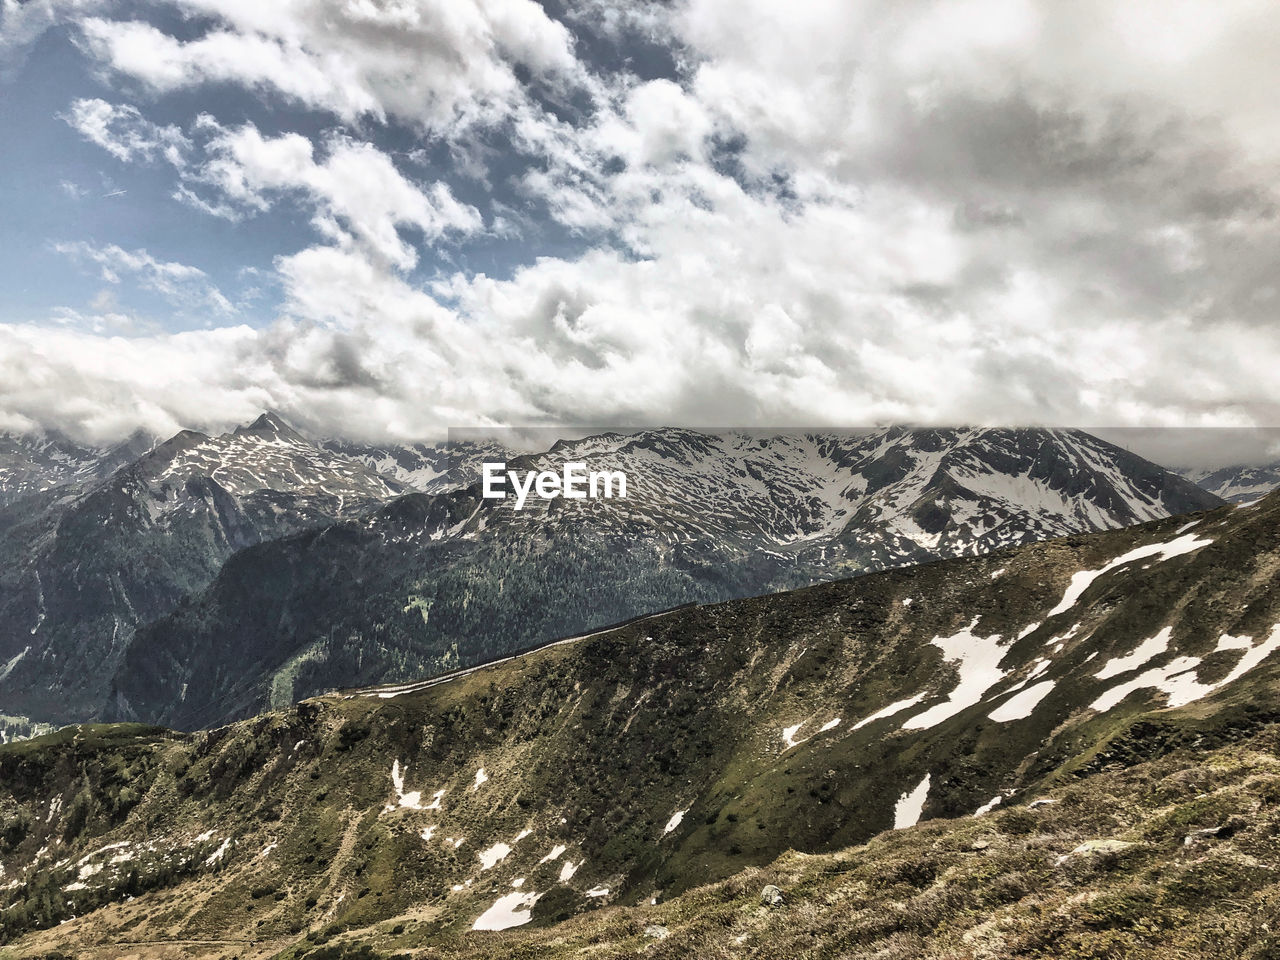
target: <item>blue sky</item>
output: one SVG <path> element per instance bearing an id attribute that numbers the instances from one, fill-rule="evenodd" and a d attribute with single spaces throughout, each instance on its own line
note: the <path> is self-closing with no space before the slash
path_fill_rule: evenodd
<path id="1" fill-rule="evenodd" d="M 135 429 L 220 428 L 271 407 L 316 432 L 404 440 L 483 423 L 870 424 L 894 421 L 1157 426 L 1275 426 L 1280 390 L 1275 384 L 1280 116 L 1273 107 L 1280 8 L 1264 2 L 955 0 L 818 0 L 782 5 L 764 0 L 300 0 L 272 5 L 252 0 L 0 0 L 0 285 L 0 430 L 58 429 L 103 442 Z"/>
<path id="2" fill-rule="evenodd" d="M 69 308 L 91 315 L 106 291 L 119 309 L 150 329 L 174 331 L 212 325 L 232 318 L 258 327 L 272 323 L 282 306 L 271 278 L 274 256 L 304 249 L 316 237 L 305 205 L 284 200 L 264 210 L 242 211 L 243 219 L 207 215 L 193 219 L 193 206 L 175 195 L 175 180 L 160 163 L 116 156 L 78 131 L 70 109 L 79 100 L 107 100 L 114 105 L 144 103 L 146 123 L 182 129 L 203 113 L 229 126 L 251 124 L 267 137 L 298 133 L 318 143 L 333 135 L 354 135 L 375 143 L 409 176 L 446 182 L 458 199 L 477 208 L 489 223 L 507 209 L 526 215 L 521 237 L 486 234 L 424 247 L 420 263 L 407 275 L 420 284 L 458 269 L 505 279 L 535 248 L 540 256 L 573 255 L 584 250 L 585 238 L 547 218 L 512 183 L 537 157 L 520 156 L 501 129 L 478 131 L 478 142 L 489 152 L 483 180 L 459 171 L 443 138 L 426 137 L 399 118 L 346 124 L 326 110 L 311 110 L 268 89 L 249 90 L 230 82 L 160 94 L 107 71 L 85 52 L 74 19 L 53 26 L 9 60 L 0 123 L 17 134 L 0 144 L 0 162 L 7 174 L 0 187 L 7 216 L 0 226 L 0 238 L 14 254 L 0 263 L 0 281 L 12 295 L 8 320 L 38 322 Z M 194 265 L 235 305 L 234 313 L 212 314 L 187 303 L 177 304 L 142 283 L 120 281 L 104 287 L 100 271 L 85 267 L 86 257 L 59 248 L 78 243 L 147 251 L 163 261 Z M 105 4 L 100 8 L 123 20 L 139 19 L 189 41 L 217 28 L 218 19 L 188 18 L 163 5 Z M 661 50 L 635 36 L 625 65 L 630 76 L 674 76 L 674 66 Z M 609 71 L 619 43 L 584 33 L 575 48 L 602 58 L 598 68 Z M 573 117 L 572 103 L 544 105 Z"/>

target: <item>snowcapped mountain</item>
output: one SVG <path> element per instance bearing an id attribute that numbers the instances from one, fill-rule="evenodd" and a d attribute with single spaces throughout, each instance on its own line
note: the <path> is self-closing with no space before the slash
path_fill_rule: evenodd
<path id="1" fill-rule="evenodd" d="M 430 494 L 440 493 L 475 482 L 480 477 L 480 464 L 487 460 L 502 461 L 513 458 L 514 454 L 498 441 L 472 440 L 448 441 L 433 443 L 385 444 L 369 444 L 339 439 L 327 439 L 319 442 L 323 448 L 359 461 L 369 468 L 414 490 Z"/>
<path id="2" fill-rule="evenodd" d="M 444 536 L 464 536 L 503 523 L 574 525 L 586 520 L 609 527 L 654 530 L 677 542 L 700 541 L 793 552 L 818 547 L 837 550 L 860 569 L 874 569 L 923 559 L 979 553 L 1033 540 L 1124 526 L 1214 506 L 1221 502 L 1189 482 L 1145 460 L 1080 431 L 1039 429 L 914 429 L 897 427 L 855 434 L 789 434 L 758 436 L 674 430 L 604 435 L 558 444 L 546 453 L 517 459 L 517 468 L 558 471 L 564 462 L 585 462 L 588 470 L 621 470 L 629 477 L 628 499 L 590 502 L 530 500 L 516 513 L 513 501 L 488 501 L 468 523 L 440 532 Z"/>
<path id="3" fill-rule="evenodd" d="M 68 484 L 81 484 L 107 476 L 116 469 L 146 452 L 155 442 L 148 434 L 139 431 L 121 443 L 107 448 L 95 448 L 82 445 L 57 434 L 35 436 L 0 434 L 0 506 L 30 495 L 48 492 Z"/>
<path id="4" fill-rule="evenodd" d="M 1258 466 L 1245 465 L 1226 467 L 1211 471 L 1197 470 L 1182 471 L 1182 475 L 1203 488 L 1228 501 L 1241 504 L 1248 504 L 1260 499 L 1280 486 L 1280 462 Z"/>
<path id="5" fill-rule="evenodd" d="M 309 443 L 275 415 L 267 413 L 251 424 L 216 437 L 185 430 L 100 479 L 102 460 L 78 468 L 83 479 L 70 479 L 34 500 L 29 496 L 0 517 L 0 711 L 60 719 L 90 716 L 100 707 L 112 672 L 136 626 L 167 613 L 182 598 L 206 586 L 229 556 L 244 547 L 373 509 L 408 490 L 397 481 L 369 469 L 360 462 Z"/>
<path id="6" fill-rule="evenodd" d="M 307 441 L 275 413 L 267 412 L 250 424 L 213 438 L 193 431 L 183 431 L 156 450 L 154 455 L 139 461 L 136 475 L 161 502 L 172 503 L 184 489 L 208 479 L 232 497 L 243 500 L 280 494 L 306 503 L 309 510 L 332 518 L 359 514 L 413 488 L 372 469 L 357 459 Z"/>
<path id="7" fill-rule="evenodd" d="M 436 496 L 410 495 L 351 521 L 263 545 L 232 557 L 209 588 L 175 613 L 140 630 L 115 676 L 115 715 L 190 727 L 210 726 L 337 686 L 431 675 L 562 636 L 672 606 L 751 595 L 944 557 L 977 554 L 1020 543 L 1120 526 L 1222 505 L 1211 493 L 1124 451 L 1077 431 L 894 428 L 871 433 L 753 437 L 667 430 L 605 435 L 557 444 L 549 452 L 512 459 L 510 469 L 558 469 L 565 461 L 628 473 L 627 499 L 531 500 L 519 511 L 512 500 L 482 499 L 479 483 Z"/>
<path id="8" fill-rule="evenodd" d="M 0 751 L 0 808 L 20 829 L 7 830 L 0 933 L 32 956 L 78 943 L 104 945 L 233 937 L 248 927 L 276 953 L 307 954 L 319 929 L 339 931 L 350 955 L 387 956 L 411 947 L 450 957 L 701 955 L 724 941 L 753 956 L 844 955 L 869 943 L 886 956 L 911 957 L 945 925 L 950 938 L 928 957 L 967 955 L 980 942 L 992 957 L 1056 956 L 1069 933 L 1081 956 L 1181 955 L 1158 945 L 1232 910 L 1224 956 L 1247 955 L 1275 886 L 1277 695 L 1280 684 L 1280 494 L 1248 509 L 1230 508 L 895 570 L 773 595 L 663 612 L 429 681 L 332 692 L 281 711 L 185 739 L 134 725 L 92 729 Z M 784 910 L 759 905 L 764 883 L 785 887 Z M 870 897 L 878 906 L 851 935 L 849 915 Z M 1125 878 L 1112 896 L 1091 895 L 1114 876 Z M 814 925 L 783 942 L 782 922 Z M 993 910 L 1009 937 L 992 938 Z"/>

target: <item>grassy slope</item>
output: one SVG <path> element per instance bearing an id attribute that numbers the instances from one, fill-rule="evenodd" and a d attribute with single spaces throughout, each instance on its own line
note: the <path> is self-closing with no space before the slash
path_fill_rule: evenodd
<path id="1" fill-rule="evenodd" d="M 820 856 L 789 852 L 763 868 L 751 868 L 658 905 L 604 908 L 548 927 L 479 934 L 440 931 L 431 907 L 416 907 L 354 932 L 319 923 L 307 939 L 257 936 L 246 930 L 224 940 L 192 931 L 181 945 L 150 942 L 163 918 L 192 913 L 215 898 L 205 889 L 109 907 L 95 922 L 27 936 L 10 956 L 52 956 L 60 949 L 85 960 L 132 957 L 269 957 L 312 960 L 403 955 L 469 960 L 516 958 L 731 957 L 815 958 L 865 956 L 893 960 L 964 957 L 1149 958 L 1269 958 L 1280 950 L 1280 726 L 1272 724 L 1214 751 L 1184 748 L 1143 764 L 1062 784 L 1046 794 L 1054 804 L 1010 807 L 977 818 L 941 819 L 875 837 L 867 844 Z M 759 906 L 759 892 L 766 883 L 782 887 L 787 903 L 773 910 Z M 1072 853 L 1084 843 L 1113 839 L 1132 846 L 1114 852 Z M 1225 828 L 1220 836 L 1185 842 L 1196 830 Z M 665 940 L 645 934 L 654 924 L 666 929 Z M 244 912 L 267 894 L 249 894 Z"/>
<path id="2" fill-rule="evenodd" d="M 284 952 L 282 958 L 324 957 L 323 943 L 338 957 L 365 944 L 381 954 L 401 953 L 462 960 L 517 958 L 684 958 L 776 957 L 780 958 L 875 957 L 881 960 L 969 957 L 1118 958 L 1270 958 L 1280 952 L 1280 729 L 1272 725 L 1240 742 L 1208 753 L 1186 749 L 1117 773 L 1097 774 L 1046 793 L 1052 804 L 1006 809 L 972 819 L 939 820 L 880 835 L 867 844 L 824 855 L 785 854 L 766 867 L 746 870 L 725 881 L 698 888 L 664 904 L 600 910 L 548 928 L 430 938 L 431 925 L 409 921 L 327 939 L 323 934 Z M 779 909 L 760 906 L 759 893 L 767 883 L 781 887 L 787 900 Z M 1074 852 L 1098 841 L 1115 841 L 1124 848 Z M 1220 829 L 1220 835 L 1186 840 L 1197 831 Z M 646 927 L 662 926 L 669 936 L 659 940 Z"/>

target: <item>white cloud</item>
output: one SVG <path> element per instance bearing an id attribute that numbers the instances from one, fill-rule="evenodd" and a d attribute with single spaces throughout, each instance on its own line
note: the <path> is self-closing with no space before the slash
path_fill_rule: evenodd
<path id="1" fill-rule="evenodd" d="M 467 235 L 484 229 L 478 210 L 457 200 L 448 186 L 440 181 L 425 187 L 406 178 L 388 155 L 371 144 L 335 134 L 323 142 L 318 159 L 313 141 L 294 132 L 265 137 L 251 122 L 229 129 L 207 114 L 194 119 L 189 136 L 176 126 L 159 126 L 144 119 L 136 107 L 86 99 L 76 101 L 66 120 L 85 137 L 122 160 L 151 160 L 160 155 L 178 170 L 181 178 L 173 196 L 207 214 L 233 220 L 269 209 L 281 196 L 294 196 L 314 210 L 313 223 L 321 235 L 341 245 L 356 242 L 402 270 L 417 264 L 417 249 L 400 235 L 403 228 L 416 229 L 427 243 L 434 243 L 446 234 Z"/>
<path id="2" fill-rule="evenodd" d="M 703 107 L 676 83 L 670 80 L 660 79 L 640 84 L 628 91 L 620 112 L 603 114 L 594 133 L 602 150 L 622 157 L 634 165 L 660 165 L 680 158 L 703 159 L 706 138 L 713 132 L 711 121 Z"/>
<path id="3" fill-rule="evenodd" d="M 159 125 L 145 119 L 136 107 L 126 104 L 112 104 L 97 97 L 74 100 L 69 113 L 62 118 L 86 139 L 123 161 L 164 159 L 175 167 L 184 166 L 186 153 L 192 144 L 178 127 L 171 125 Z"/>
<path id="4" fill-rule="evenodd" d="M 831 286 L 843 263 L 834 252 L 822 255 L 831 233 L 815 224 L 795 224 L 779 241 L 798 254 L 794 267 L 771 274 L 744 260 L 732 286 L 666 260 L 629 262 L 602 250 L 577 261 L 543 260 L 506 282 L 458 277 L 447 292 L 460 303 L 456 311 L 353 250 L 316 246 L 280 263 L 290 318 L 259 332 L 242 328 L 126 339 L 7 326 L 0 337 L 0 409 L 93 435 L 142 423 L 162 432 L 174 424 L 223 426 L 270 405 L 318 431 L 401 437 L 436 434 L 450 424 L 566 422 L 585 415 L 603 422 L 850 424 L 899 420 L 984 422 L 1117 423 L 1239 423 L 1280 413 L 1280 394 L 1268 372 L 1280 361 L 1280 348 L 1269 332 L 1234 323 L 1209 342 L 1189 323 L 1171 329 L 1142 319 L 1104 317 L 1070 332 L 1038 325 L 1034 311 L 1053 312 L 1055 290 L 1033 288 L 1009 303 L 992 299 L 980 317 L 929 317 L 904 297 L 894 301 Z M 51 389 L 51 384 L 77 382 L 77 391 Z"/>
<path id="5" fill-rule="evenodd" d="M 444 130 L 497 122 L 524 96 L 515 71 L 520 66 L 556 85 L 574 81 L 578 68 L 568 31 L 532 0 L 395 0 L 391 2 L 322 0 L 286 5 L 235 0 L 172 0 L 172 5 L 188 15 L 212 18 L 217 25 L 198 38 L 181 41 L 145 22 L 87 18 L 80 23 L 87 51 L 102 63 L 161 92 L 217 81 L 270 91 L 304 106 L 330 111 L 345 120 L 394 117 L 430 130 Z"/>
<path id="6" fill-rule="evenodd" d="M 234 314 L 236 309 L 200 269 L 176 262 L 158 260 L 145 250 L 127 251 L 116 245 L 96 245 L 82 241 L 54 243 L 53 250 L 78 261 L 97 265 L 101 279 L 108 284 L 120 284 L 123 276 L 133 277 L 142 288 L 161 294 L 177 307 L 191 309 L 210 309 L 224 317 Z M 120 314 L 112 314 L 112 325 L 122 327 Z M 113 295 L 96 306 L 109 306 L 115 304 Z"/>
<path id="7" fill-rule="evenodd" d="M 112 342 L 111 356 L 137 380 L 99 370 L 87 334 L 66 332 L 59 373 L 132 410 L 177 423 L 190 408 L 227 422 L 269 403 L 323 430 L 412 435 L 452 423 L 599 420 L 681 422 L 865 423 L 885 420 L 1086 423 L 1250 423 L 1280 413 L 1274 322 L 1280 123 L 1272 106 L 1280 9 L 1269 3 L 940 2 L 691 0 L 670 8 L 584 0 L 573 15 L 616 43 L 639 32 L 668 45 L 679 75 L 654 81 L 579 62 L 567 31 L 526 0 L 320 0 L 288 5 L 245 0 L 181 0 L 172 5 L 215 24 L 197 39 L 177 40 L 149 24 L 83 19 L 84 45 L 103 64 L 158 93 L 223 81 L 332 113 L 348 126 L 319 140 L 206 118 L 182 130 L 150 126 L 136 109 L 83 100 L 75 128 L 123 159 L 170 158 L 184 199 L 218 216 L 241 217 L 290 197 L 312 213 L 320 241 L 279 255 L 283 318 L 266 331 Z M 502 129 L 529 164 L 516 175 L 530 206 L 496 209 L 487 235 L 539 236 L 530 209 L 579 234 L 586 253 L 542 258 L 537 247 L 507 281 L 463 272 L 417 288 L 406 277 L 420 245 L 477 236 L 482 218 L 441 183 L 424 185 L 403 173 L 379 139 L 382 119 L 399 121 L 478 168 L 477 128 Z M 4 408 L 95 429 L 70 398 L 48 395 L 22 364 L 45 364 L 29 331 L 6 335 Z M 225 362 L 200 369 L 200 406 L 147 378 L 148 363 L 198 342 Z M 516 70 L 589 96 L 587 112 L 546 110 Z"/>
<path id="8" fill-rule="evenodd" d="M 263 210 L 269 207 L 275 194 L 300 192 L 315 210 L 315 224 L 322 234 L 342 244 L 355 240 L 398 269 L 410 269 L 418 258 L 414 248 L 399 235 L 402 228 L 416 228 L 428 243 L 436 241 L 446 233 L 469 234 L 483 228 L 479 212 L 457 200 L 446 184 L 437 182 L 426 189 L 408 180 L 385 154 L 370 144 L 335 136 L 325 143 L 323 160 L 316 160 L 311 141 L 295 133 L 266 138 L 251 123 L 228 131 L 206 117 L 203 126 L 216 132 L 205 148 L 206 158 L 189 179 L 216 187 L 233 211 L 238 207 Z M 207 212 L 218 212 L 218 208 L 208 206 Z"/>
<path id="9" fill-rule="evenodd" d="M 108 0 L 0 0 L 0 76 L 11 72 L 20 65 L 30 48 L 50 27 L 67 20 L 84 16 L 105 6 Z"/>

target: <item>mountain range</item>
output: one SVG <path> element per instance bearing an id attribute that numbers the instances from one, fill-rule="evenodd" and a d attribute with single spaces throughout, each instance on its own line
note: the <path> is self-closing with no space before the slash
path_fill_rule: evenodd
<path id="1" fill-rule="evenodd" d="M 545 641 L 680 604 L 745 596 L 945 557 L 977 554 L 1035 540 L 1123 526 L 1218 505 L 1218 497 L 1124 450 L 1077 431 L 1032 429 L 909 429 L 755 435 L 670 429 L 596 435 L 525 455 L 486 441 L 396 446 L 305 438 L 275 413 L 216 437 L 187 430 L 153 447 L 141 434 L 111 451 L 93 451 L 61 438 L 3 438 L 0 467 L 6 504 L 0 512 L 0 713 L 52 723 L 98 718 L 135 719 L 190 728 L 214 725 L 338 686 L 414 678 L 470 665 Z M 495 457 L 518 469 L 555 468 L 569 459 L 626 471 L 632 482 L 627 500 L 530 501 L 523 510 L 479 496 L 479 462 Z"/>
<path id="2" fill-rule="evenodd" d="M 1225 500 L 1242 505 L 1255 502 L 1280 486 L 1280 462 L 1262 465 L 1238 465 L 1209 470 L 1190 470 L 1180 471 L 1181 475 Z"/>
<path id="3" fill-rule="evenodd" d="M 241 956 L 278 958 L 727 956 L 1267 956 L 1279 944 L 1267 923 L 1280 882 L 1273 855 L 1278 790 L 1280 649 L 1280 493 L 1260 502 L 892 569 L 772 595 L 672 610 L 436 679 L 335 692 L 208 732 L 180 734 L 134 724 L 79 727 L 1 748 L 0 930 L 26 957 L 72 949 L 77 957 Z M 429 532 L 453 517 L 420 516 Z M 465 496 L 453 515 L 471 517 Z"/>
<path id="4" fill-rule="evenodd" d="M 1077 431 L 895 428 L 870 433 L 752 437 L 667 430 L 590 437 L 510 460 L 509 467 L 525 470 L 555 469 L 565 462 L 625 472 L 631 481 L 625 500 L 531 500 L 519 511 L 511 500 L 485 499 L 477 482 L 435 495 L 406 495 L 366 515 L 259 544 L 227 560 L 210 586 L 181 600 L 171 613 L 141 628 L 121 658 L 106 715 L 192 729 L 221 723 L 340 686 L 410 679 L 474 664 L 549 640 L 680 604 L 728 599 L 1072 533 L 1112 528 L 1219 505 L 1218 498 L 1146 461 Z"/>
<path id="5" fill-rule="evenodd" d="M 50 491 L 66 485 L 82 484 L 101 479 L 147 452 L 154 444 L 149 435 L 139 430 L 120 444 L 102 449 L 82 445 L 56 433 L 39 436 L 0 434 L 0 508 L 25 497 Z"/>

